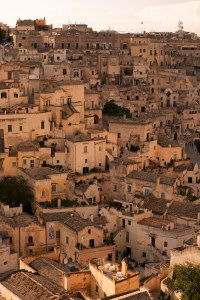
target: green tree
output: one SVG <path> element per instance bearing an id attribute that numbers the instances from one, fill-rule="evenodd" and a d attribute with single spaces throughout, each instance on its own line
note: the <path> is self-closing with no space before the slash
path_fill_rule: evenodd
<path id="1" fill-rule="evenodd" d="M 195 265 L 189 264 L 187 265 L 177 265 L 174 267 L 173 274 L 173 280 L 167 284 L 170 289 L 174 291 L 179 292 L 182 294 L 182 300 L 196 300 L 200 299 L 200 265 Z"/>
<path id="2" fill-rule="evenodd" d="M 28 213 L 32 213 L 31 205 L 31 201 L 34 200 L 34 196 L 33 191 L 28 182 L 28 181 L 21 176 L 16 176 L 18 177 L 3 177 L 3 178 L 0 182 L 0 202 L 10 206 L 12 207 L 16 207 L 20 205 L 21 203 L 23 206 L 23 210 Z"/>
<path id="3" fill-rule="evenodd" d="M 109 102 L 104 105 L 103 112 L 103 114 L 107 115 L 118 116 L 122 116 L 126 115 L 127 118 L 131 118 L 131 113 L 129 109 L 119 106 L 115 103 L 112 101 Z"/>
<path id="4" fill-rule="evenodd" d="M 4 40 L 5 42 L 6 37 L 6 33 L 5 30 L 4 30 L 0 28 L 0 42 L 1 44 Z"/>

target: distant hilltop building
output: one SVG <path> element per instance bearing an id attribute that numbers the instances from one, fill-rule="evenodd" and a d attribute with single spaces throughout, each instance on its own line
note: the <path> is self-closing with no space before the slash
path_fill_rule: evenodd
<path id="1" fill-rule="evenodd" d="M 33 20 L 27 19 L 29 20 L 20 20 L 22 19 L 17 20 L 16 26 L 16 30 L 21 31 L 44 31 L 51 30 L 53 26 L 51 25 L 47 25 L 46 22 L 45 18 L 43 19 L 39 19 Z"/>

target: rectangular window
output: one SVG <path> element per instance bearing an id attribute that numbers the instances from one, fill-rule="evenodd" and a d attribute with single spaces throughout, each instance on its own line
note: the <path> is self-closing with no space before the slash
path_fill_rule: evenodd
<path id="1" fill-rule="evenodd" d="M 14 243 L 13 242 L 12 237 L 10 237 L 10 244 Z"/>
<path id="2" fill-rule="evenodd" d="M 192 177 L 188 177 L 188 183 L 192 183 Z"/>
<path id="3" fill-rule="evenodd" d="M 166 242 L 164 242 L 164 247 L 167 247 L 168 245 L 168 243 Z"/>
<path id="4" fill-rule="evenodd" d="M 114 185 L 114 190 L 113 188 L 114 192 L 117 192 L 117 185 Z"/>
<path id="5" fill-rule="evenodd" d="M 87 146 L 84 146 L 84 153 L 87 153 Z"/>
<path id="6" fill-rule="evenodd" d="M 22 131 L 22 126 L 20 126 L 20 131 Z"/>
<path id="7" fill-rule="evenodd" d="M 59 160 L 57 160 L 57 163 L 59 163 Z"/>
<path id="8" fill-rule="evenodd" d="M 45 124 L 44 121 L 41 121 L 41 129 L 44 129 L 45 128 Z"/>
<path id="9" fill-rule="evenodd" d="M 129 219 L 128 221 L 128 225 L 131 225 L 131 221 Z"/>
<path id="10" fill-rule="evenodd" d="M 14 98 L 18 98 L 18 94 L 16 93 L 14 93 Z"/>
<path id="11" fill-rule="evenodd" d="M 60 231 L 56 231 L 56 238 L 59 239 L 60 239 Z"/>
<path id="12" fill-rule="evenodd" d="M 66 236 L 66 244 L 69 244 L 69 238 L 70 237 Z"/>
<path id="13" fill-rule="evenodd" d="M 67 74 L 67 70 L 65 69 L 63 69 L 63 75 L 66 75 Z"/>
<path id="14" fill-rule="evenodd" d="M 34 168 L 34 160 L 30 160 L 30 168 Z"/>
<path id="15" fill-rule="evenodd" d="M 128 185 L 128 192 L 131 192 L 132 190 L 132 186 L 130 185 Z"/>
<path id="16" fill-rule="evenodd" d="M 146 258 L 146 252 L 142 252 L 142 257 Z"/>
<path id="17" fill-rule="evenodd" d="M 27 162 L 25 158 L 23 161 L 24 166 L 25 165 L 26 165 Z"/>
<path id="18" fill-rule="evenodd" d="M 28 237 L 28 242 L 31 243 L 33 243 L 33 237 L 31 236 Z"/>
<path id="19" fill-rule="evenodd" d="M 68 44 L 68 49 L 72 48 L 71 47 L 71 44 L 69 42 Z"/>
<path id="20" fill-rule="evenodd" d="M 85 159 L 85 163 L 87 163 L 87 159 Z"/>
<path id="21" fill-rule="evenodd" d="M 96 292 L 98 295 L 99 290 L 98 286 L 96 284 Z"/>
<path id="22" fill-rule="evenodd" d="M 12 167 L 16 167 L 16 162 L 12 162 Z"/>
<path id="23" fill-rule="evenodd" d="M 129 243 L 129 232 L 126 232 L 126 242 Z"/>
<path id="24" fill-rule="evenodd" d="M 12 132 L 12 125 L 8 125 L 8 132 Z"/>
<path id="25" fill-rule="evenodd" d="M 80 48 L 79 47 L 79 44 L 77 42 L 76 44 L 76 49 Z"/>
<path id="26" fill-rule="evenodd" d="M 52 184 L 52 192 L 56 192 L 56 184 Z"/>
<path id="27" fill-rule="evenodd" d="M 46 195 L 45 191 L 42 191 L 42 197 L 45 197 Z"/>
<path id="28" fill-rule="evenodd" d="M 121 136 L 121 134 L 119 133 L 117 135 L 119 139 Z"/>

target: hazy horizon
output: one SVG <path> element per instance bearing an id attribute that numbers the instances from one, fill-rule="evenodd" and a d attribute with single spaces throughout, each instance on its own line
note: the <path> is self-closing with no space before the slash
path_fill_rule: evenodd
<path id="1" fill-rule="evenodd" d="M 53 24 L 54 27 L 62 27 L 62 24 L 73 23 L 84 23 L 96 30 L 103 30 L 110 29 L 124 32 L 161 31 L 176 31 L 178 28 L 178 22 L 183 20 L 184 30 L 200 34 L 200 0 L 195 0 L 191 1 L 187 0 L 141 0 L 136 2 L 131 0 L 124 0 L 122 5 L 120 0 L 109 0 L 111 1 L 102 0 L 98 2 L 90 0 L 74 0 L 70 3 L 66 0 L 57 0 L 56 3 L 52 0 L 34 1 L 33 5 L 29 5 L 27 0 L 10 0 L 12 1 L 1 3 L 1 11 L 5 12 L 4 16 L 0 16 L 0 22 L 6 23 L 10 26 L 15 26 L 17 19 L 27 19 L 46 18 L 48 24 Z M 6 14 L 7 10 L 10 14 Z"/>

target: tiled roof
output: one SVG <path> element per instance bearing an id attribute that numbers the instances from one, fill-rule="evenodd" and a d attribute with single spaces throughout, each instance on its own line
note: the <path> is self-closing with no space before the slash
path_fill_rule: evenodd
<path id="1" fill-rule="evenodd" d="M 91 226 L 95 226 L 97 228 L 102 229 L 99 226 L 92 222 L 88 219 L 84 219 L 79 216 L 75 215 L 73 216 L 67 216 L 63 219 L 65 220 L 61 220 L 61 223 L 66 226 L 77 232 L 81 231 L 86 227 Z"/>
<path id="2" fill-rule="evenodd" d="M 46 278 L 51 280 L 60 285 L 62 281 L 62 273 L 65 273 L 70 271 L 68 267 L 66 265 L 62 265 L 59 263 L 50 259 L 41 257 L 36 259 L 32 262 L 31 262 L 30 266 L 35 269 L 38 273 Z"/>
<path id="3" fill-rule="evenodd" d="M 143 203 L 140 207 L 143 208 L 145 208 L 149 210 L 153 210 L 151 211 L 154 212 L 152 213 L 161 215 L 165 213 L 165 212 L 168 207 L 168 203 L 170 203 L 171 202 L 164 199 L 161 199 L 153 197 L 149 197 L 145 199 Z"/>
<path id="4" fill-rule="evenodd" d="M 65 173 L 61 170 L 56 169 L 47 167 L 43 167 L 41 168 L 25 169 L 23 169 L 24 174 L 25 173 L 36 180 L 49 179 L 49 175 L 53 175 Z"/>
<path id="5" fill-rule="evenodd" d="M 108 222 L 109 224 L 109 222 L 105 216 L 99 216 L 94 218 L 94 222 L 95 224 L 105 226 Z"/>
<path id="6" fill-rule="evenodd" d="M 134 171 L 130 173 L 127 177 L 128 178 L 139 180 L 140 180 L 156 183 L 157 177 L 157 175 L 156 174 L 142 171 Z"/>
<path id="7" fill-rule="evenodd" d="M 160 219 L 151 217 L 150 218 L 146 218 L 138 222 L 138 224 L 139 224 L 152 227 L 158 228 L 162 228 L 162 226 L 166 226 L 171 223 L 170 222 L 169 220 Z"/>
<path id="8" fill-rule="evenodd" d="M 197 219 L 198 213 L 200 213 L 200 204 L 187 203 L 177 202 L 179 201 L 174 201 L 170 206 L 168 209 L 167 214 L 170 215 L 180 217 L 184 217 L 193 219 Z"/>
<path id="9" fill-rule="evenodd" d="M 138 180 L 145 181 L 149 182 L 156 183 L 156 182 L 159 177 L 157 174 L 148 172 L 140 171 L 133 171 L 126 177 L 129 178 L 130 178 Z M 173 185 L 175 183 L 176 179 L 176 177 L 167 176 L 163 175 L 161 175 L 160 178 L 160 184 L 169 185 Z"/>
<path id="10" fill-rule="evenodd" d="M 183 172 L 184 170 L 191 171 L 194 169 L 194 164 L 192 163 L 188 163 L 190 164 L 184 164 L 174 167 L 174 172 Z"/>
<path id="11" fill-rule="evenodd" d="M 80 217 L 78 213 L 73 211 L 67 211 L 69 212 L 64 212 L 48 213 L 42 214 L 41 217 L 47 222 L 55 221 L 59 221 L 63 220 L 67 217 L 72 216 L 76 216 Z"/>
<path id="12" fill-rule="evenodd" d="M 160 184 L 168 185 L 172 185 L 170 186 L 174 185 L 175 181 L 176 181 L 176 177 L 167 176 L 161 175 L 160 178 Z"/>
<path id="13" fill-rule="evenodd" d="M 6 280 L 0 283 L 5 287 L 10 290 L 19 297 L 24 300 L 30 299 L 31 300 L 41 300 L 54 299 L 65 300 L 66 300 L 70 299 L 66 290 L 55 283 L 54 282 L 47 279 L 42 276 L 31 273 L 29 273 L 24 271 L 20 271 L 13 274 Z"/>
<path id="14" fill-rule="evenodd" d="M 37 217 L 24 213 L 19 215 L 11 217 L 0 216 L 0 224 L 3 223 L 5 223 L 14 228 L 17 227 L 25 227 L 31 224 L 35 224 L 40 225 L 39 221 L 38 221 Z"/>

